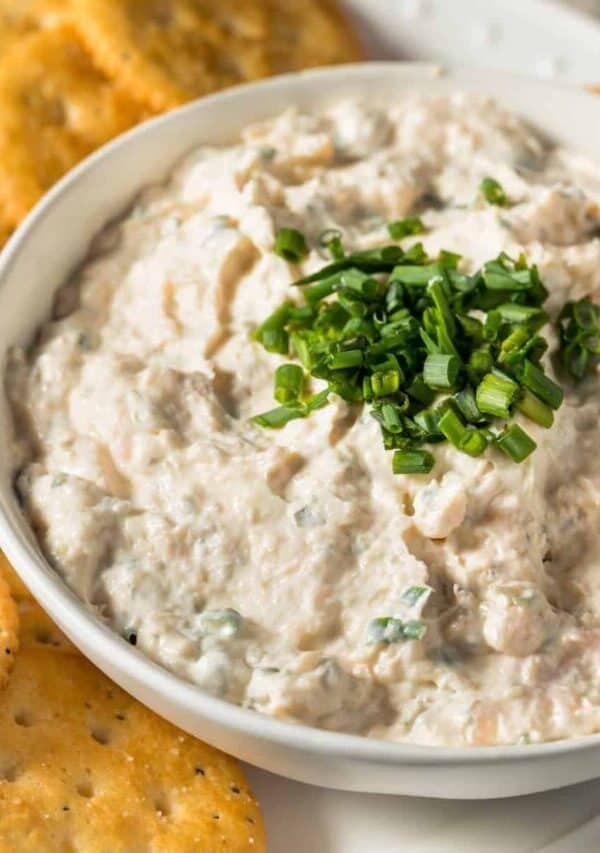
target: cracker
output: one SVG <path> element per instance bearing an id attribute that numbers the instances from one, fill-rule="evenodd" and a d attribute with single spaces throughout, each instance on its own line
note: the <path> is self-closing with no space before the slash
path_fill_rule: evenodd
<path id="1" fill-rule="evenodd" d="M 64 26 L 38 32 L 28 36 L 6 56 L 0 66 L 0 204 L 8 224 L 16 225 L 47 189 L 60 177 L 87 154 L 144 117 L 146 113 L 116 82 L 110 80 L 94 67 L 78 39 L 69 28 Z"/>
<path id="2" fill-rule="evenodd" d="M 24 648 L 19 654 L 8 685 L 0 699 L 0 850 L 33 853 L 43 850 L 84 850 L 88 853 L 144 851 L 162 853 L 264 851 L 265 843 L 261 814 L 236 761 L 173 727 L 119 689 L 81 656 L 58 654 L 50 648 Z"/>
<path id="3" fill-rule="evenodd" d="M 0 577 L 0 688 L 4 687 L 14 664 L 15 654 L 18 648 L 18 628 L 19 622 L 17 608 L 6 582 Z"/>
<path id="4" fill-rule="evenodd" d="M 20 649 L 35 647 L 49 647 L 58 652 L 63 652 L 69 654 L 80 654 L 78 649 L 58 627 L 40 606 L 32 599 L 24 599 L 18 602 L 19 624 L 19 645 Z"/>
<path id="5" fill-rule="evenodd" d="M 364 58 L 364 53 L 350 21 L 333 0 L 267 0 L 261 0 L 267 8 L 271 23 L 271 30 L 268 48 L 270 70 L 273 75 L 313 67 L 358 61 Z"/>
<path id="6" fill-rule="evenodd" d="M 322 0 L 278 0 L 205 0 L 201 3 L 196 0 L 74 0 L 74 20 L 96 63 L 110 75 L 121 78 L 136 98 L 144 100 L 155 110 L 160 111 L 232 84 L 256 79 L 280 71 L 337 61 L 349 61 L 358 57 L 358 48 L 350 27 L 334 5 Z M 290 49 L 289 63 L 285 56 Z"/>
<path id="7" fill-rule="evenodd" d="M 0 579 L 4 579 L 9 586 L 12 596 L 18 601 L 22 599 L 33 599 L 28 589 L 1 550 L 0 552 Z"/>
<path id="8" fill-rule="evenodd" d="M 261 65 L 253 44 L 223 30 L 210 18 L 203 15 L 193 0 L 75 0 L 76 24 L 96 62 L 110 76 L 119 77 L 136 97 L 142 99 L 157 111 L 176 106 L 190 99 L 241 81 L 266 74 L 267 68 Z M 216 5 L 215 0 L 205 4 L 210 8 Z"/>
<path id="9" fill-rule="evenodd" d="M 0 215 L 0 251 L 8 240 L 11 235 L 13 229 L 6 223 L 3 222 Z"/>
<path id="10" fill-rule="evenodd" d="M 4 56 L 6 52 L 21 40 L 23 36 L 41 28 L 55 26 L 67 19 L 70 4 L 70 0 L 0 0 L 0 56 Z"/>

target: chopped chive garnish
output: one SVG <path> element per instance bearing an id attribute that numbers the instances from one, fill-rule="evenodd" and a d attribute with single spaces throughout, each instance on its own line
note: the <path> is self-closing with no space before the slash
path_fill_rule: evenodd
<path id="1" fill-rule="evenodd" d="M 307 413 L 305 407 L 299 406 L 281 406 L 261 414 L 255 416 L 250 420 L 258 426 L 276 429 L 281 428 L 292 420 L 305 417 Z"/>
<path id="2" fill-rule="evenodd" d="M 409 620 L 404 623 L 403 630 L 403 639 L 408 640 L 419 640 L 423 638 L 426 632 L 426 624 L 421 620 Z"/>
<path id="3" fill-rule="evenodd" d="M 286 301 L 273 312 L 253 333 L 253 339 L 260 343 L 269 352 L 284 354 L 288 354 L 289 344 L 289 336 L 285 326 L 289 319 L 293 303 Z"/>
<path id="4" fill-rule="evenodd" d="M 293 283 L 303 304 L 286 301 L 253 332 L 253 338 L 269 351 L 297 358 L 298 364 L 281 364 L 275 374 L 275 398 L 281 405 L 252 419 L 261 427 L 280 428 L 327 405 L 333 393 L 351 404 L 366 404 L 379 426 L 384 449 L 393 451 L 392 468 L 396 474 L 421 474 L 431 472 L 435 459 L 427 446 L 447 441 L 460 451 L 475 458 L 494 445 L 519 462 L 536 446 L 523 430 L 513 422 L 498 437 L 493 420 L 510 421 L 516 411 L 542 427 L 549 428 L 564 395 L 559 385 L 545 373 L 541 359 L 549 344 L 539 331 L 549 319 L 541 306 L 548 295 L 535 265 L 529 266 L 523 254 L 515 259 L 503 253 L 471 274 L 457 271 L 462 256 L 446 250 L 431 259 L 419 242 L 405 251 L 398 244 L 357 251 L 344 250 L 339 232 L 329 230 L 318 240 L 331 254 L 332 262 Z M 558 319 L 562 366 L 572 377 L 581 378 L 600 360 L 600 308 L 586 299 L 566 304 Z M 297 260 L 307 252 L 305 240 L 295 229 L 285 229 L 278 236 L 282 250 Z M 416 216 L 389 224 L 396 240 L 423 230 Z M 322 380 L 324 389 L 310 396 L 312 379 Z"/>
<path id="5" fill-rule="evenodd" d="M 496 438 L 496 445 L 508 456 L 514 461 L 519 463 L 525 460 L 536 448 L 536 442 L 517 424 L 511 424 L 501 435 Z"/>
<path id="6" fill-rule="evenodd" d="M 417 235 L 424 232 L 424 228 L 422 220 L 418 217 L 409 217 L 389 223 L 387 227 L 390 237 L 395 240 L 400 240 L 408 236 Z"/>
<path id="7" fill-rule="evenodd" d="M 401 597 L 403 603 L 404 603 L 410 607 L 414 607 L 422 598 L 431 594 L 432 588 L 428 586 L 419 586 L 415 585 L 407 588 L 403 593 Z"/>
<path id="8" fill-rule="evenodd" d="M 582 380 L 598 363 L 600 352 L 600 306 L 592 302 L 586 297 L 577 301 L 567 302 L 560 313 L 557 322 L 560 340 L 560 361 L 565 372 L 576 381 Z"/>
<path id="9" fill-rule="evenodd" d="M 396 451 L 393 456 L 392 467 L 394 474 L 418 474 L 429 473 L 433 467 L 434 463 L 434 457 L 428 451 L 420 450 L 414 450 L 410 451 Z"/>
<path id="10" fill-rule="evenodd" d="M 553 409 L 558 409 L 562 403 L 564 395 L 562 389 L 539 368 L 530 362 L 526 360 L 519 374 L 520 382 L 539 398 Z"/>
<path id="11" fill-rule="evenodd" d="M 484 432 L 484 431 L 471 428 L 466 430 L 458 449 L 474 458 L 482 454 L 486 449 L 488 445 L 488 441 Z"/>
<path id="12" fill-rule="evenodd" d="M 339 260 L 343 258 L 345 253 L 342 242 L 342 233 L 337 229 L 328 229 L 319 234 L 319 243 L 322 247 L 327 248 L 333 260 Z"/>
<path id="13" fill-rule="evenodd" d="M 439 419 L 438 426 L 441 433 L 447 438 L 450 443 L 459 448 L 464 437 L 467 431 L 463 422 L 453 409 L 450 406 Z"/>
<path id="14" fill-rule="evenodd" d="M 383 397 L 395 394 L 399 388 L 402 375 L 400 370 L 390 370 L 383 372 L 374 372 L 370 378 L 372 393 L 374 397 Z"/>
<path id="15" fill-rule="evenodd" d="M 274 396 L 277 401 L 282 404 L 286 404 L 299 400 L 302 394 L 304 382 L 304 372 L 300 366 L 295 364 L 285 364 L 278 367 L 275 374 L 275 387 Z"/>
<path id="16" fill-rule="evenodd" d="M 356 367 L 358 367 L 362 365 L 364 357 L 362 350 L 358 349 L 352 349 L 354 350 L 343 351 L 332 355 L 328 364 L 330 370 L 338 370 Z"/>
<path id="17" fill-rule="evenodd" d="M 426 384 L 432 388 L 437 389 L 449 389 L 455 386 L 460 370 L 460 360 L 457 356 L 438 353 L 428 355 L 424 363 L 423 370 L 423 379 Z"/>
<path id="18" fill-rule="evenodd" d="M 528 418 L 543 427 L 548 428 L 552 427 L 554 418 L 552 409 L 527 389 L 523 388 L 516 404 L 517 409 Z"/>
<path id="19" fill-rule="evenodd" d="M 502 318 L 505 322 L 518 324 L 530 322 L 533 319 L 541 316 L 545 316 L 543 311 L 536 307 L 521 305 L 517 303 L 508 303 L 498 306 L 497 310 Z"/>
<path id="20" fill-rule="evenodd" d="M 506 206 L 508 202 L 507 196 L 501 184 L 495 179 L 489 176 L 482 179 L 480 186 L 480 190 L 487 202 L 493 205 L 500 206 Z"/>
<path id="21" fill-rule="evenodd" d="M 465 420 L 470 423 L 479 423 L 482 419 L 482 414 L 477 405 L 474 392 L 471 386 L 467 386 L 454 395 L 454 399 L 457 406 Z"/>
<path id="22" fill-rule="evenodd" d="M 414 640 L 419 640 L 423 638 L 427 630 L 426 624 L 421 619 L 413 619 L 405 621 L 395 617 L 377 617 L 369 622 L 367 629 L 367 643 L 372 644 L 389 644 L 399 642 Z"/>
<path id="23" fill-rule="evenodd" d="M 308 253 L 308 248 L 303 234 L 295 228 L 282 228 L 277 232 L 274 249 L 274 253 L 291 263 L 297 263 L 303 259 Z"/>
<path id="24" fill-rule="evenodd" d="M 508 419 L 511 414 L 510 410 L 519 390 L 519 386 L 511 380 L 489 372 L 483 379 L 476 389 L 476 404 L 481 412 L 500 418 Z"/>

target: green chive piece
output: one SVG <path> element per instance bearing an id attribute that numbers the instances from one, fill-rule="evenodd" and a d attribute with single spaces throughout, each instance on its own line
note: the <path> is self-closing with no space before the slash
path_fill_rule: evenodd
<path id="1" fill-rule="evenodd" d="M 515 462 L 520 463 L 526 459 L 536 448 L 536 442 L 517 424 L 512 424 L 506 429 L 496 439 L 496 446 L 501 450 Z"/>
<path id="2" fill-rule="evenodd" d="M 378 617 L 369 621 L 367 628 L 367 644 L 378 644 L 382 643 L 389 644 L 402 641 L 419 640 L 423 638 L 426 632 L 427 628 L 426 624 L 421 620 L 408 620 L 404 622 L 400 619 L 393 617 Z"/>
<path id="3" fill-rule="evenodd" d="M 542 318 L 547 320 L 547 315 L 540 308 L 513 303 L 506 303 L 498 306 L 497 310 L 505 322 L 513 324 L 517 324 L 530 323 L 532 320 Z"/>
<path id="4" fill-rule="evenodd" d="M 328 250 L 333 260 L 341 260 L 345 254 L 342 242 L 342 232 L 338 229 L 330 228 L 332 229 L 327 229 L 320 234 L 318 239 L 319 245 Z"/>
<path id="5" fill-rule="evenodd" d="M 419 640 L 423 638 L 427 630 L 425 623 L 421 620 L 409 620 L 404 623 L 402 634 L 404 640 Z"/>
<path id="6" fill-rule="evenodd" d="M 388 232 L 391 238 L 395 240 L 400 240 L 406 237 L 423 233 L 424 227 L 422 220 L 418 217 L 409 217 L 389 223 L 387 227 Z"/>
<path id="7" fill-rule="evenodd" d="M 432 403 L 436 396 L 435 390 L 425 383 L 421 375 L 416 375 L 409 387 L 406 389 L 409 396 L 421 403 L 427 406 Z"/>
<path id="8" fill-rule="evenodd" d="M 438 437 L 443 437 L 439 427 L 440 414 L 436 411 L 424 409 L 416 414 L 414 417 L 414 421 L 425 436 L 426 440 L 430 441 Z"/>
<path id="9" fill-rule="evenodd" d="M 518 394 L 519 386 L 508 378 L 503 377 L 488 372 L 476 389 L 476 404 L 481 412 L 501 418 L 506 419 L 510 418 L 510 409 Z"/>
<path id="10" fill-rule="evenodd" d="M 467 432 L 467 429 L 461 419 L 457 414 L 452 407 L 448 407 L 439 420 L 438 426 L 440 431 L 455 447 L 460 448 L 462 442 Z"/>
<path id="11" fill-rule="evenodd" d="M 261 342 L 264 348 L 269 352 L 287 355 L 289 350 L 289 334 L 283 329 L 265 329 L 262 334 L 261 338 Z"/>
<path id="12" fill-rule="evenodd" d="M 494 178 L 488 176 L 483 178 L 480 185 L 480 190 L 487 202 L 493 205 L 500 206 L 506 206 L 508 202 L 507 196 L 501 184 Z"/>
<path id="13" fill-rule="evenodd" d="M 422 450 L 413 450 L 409 451 L 395 451 L 393 456 L 392 467 L 394 474 L 423 474 L 428 473 L 432 470 L 434 463 L 434 458 L 430 452 Z"/>
<path id="14" fill-rule="evenodd" d="M 280 404 L 285 404 L 298 401 L 302 394 L 304 383 L 304 371 L 299 365 L 293 364 L 285 364 L 280 366 L 276 369 L 275 376 L 275 384 L 274 397 Z"/>
<path id="15" fill-rule="evenodd" d="M 335 274 L 308 287 L 303 290 L 303 295 L 306 301 L 312 306 L 329 296 L 337 290 L 340 284 L 340 274 Z"/>
<path id="16" fill-rule="evenodd" d="M 391 619 L 390 617 L 378 617 L 371 620 L 367 625 L 366 640 L 368 644 L 375 644 L 387 642 L 385 634 Z"/>
<path id="17" fill-rule="evenodd" d="M 330 388 L 325 388 L 325 389 L 309 397 L 306 401 L 305 405 L 307 414 L 311 413 L 326 406 L 329 401 Z"/>
<path id="18" fill-rule="evenodd" d="M 469 385 L 454 395 L 454 400 L 462 415 L 468 423 L 479 423 L 482 419 L 482 414 L 477 405 L 473 389 Z"/>
<path id="19" fill-rule="evenodd" d="M 526 360 L 520 373 L 519 378 L 523 385 L 553 409 L 558 409 L 562 404 L 564 397 L 562 389 L 539 368 L 529 361 Z"/>
<path id="20" fill-rule="evenodd" d="M 435 389 L 451 389 L 456 383 L 460 370 L 460 360 L 457 356 L 440 353 L 432 353 L 427 356 L 423 368 L 423 379 L 426 384 Z"/>
<path id="21" fill-rule="evenodd" d="M 356 349 L 339 352 L 334 354 L 330 358 L 328 365 L 331 370 L 338 370 L 359 367 L 362 365 L 364 358 L 364 354 L 362 350 Z"/>
<path id="22" fill-rule="evenodd" d="M 526 388 L 522 388 L 520 396 L 516 404 L 517 409 L 528 418 L 546 429 L 552 427 L 554 419 L 552 410 L 548 405 L 543 402 Z"/>
<path id="23" fill-rule="evenodd" d="M 443 249 L 439 253 L 437 260 L 440 265 L 441 266 L 447 269 L 456 270 L 462 258 L 462 255 Z"/>
<path id="24" fill-rule="evenodd" d="M 283 427 L 292 420 L 305 417 L 307 413 L 306 407 L 302 405 L 294 406 L 281 406 L 269 411 L 262 413 L 251 418 L 251 422 L 259 426 L 267 428 L 278 429 Z"/>
<path id="25" fill-rule="evenodd" d="M 261 325 L 256 328 L 252 334 L 252 338 L 261 344 L 267 351 L 282 354 L 287 354 L 289 347 L 289 336 L 285 328 L 290 316 L 290 312 L 294 308 L 294 304 L 290 301 L 286 301 L 274 311 Z"/>
<path id="26" fill-rule="evenodd" d="M 274 249 L 274 253 L 290 263 L 297 263 L 303 259 L 308 254 L 309 250 L 304 236 L 301 232 L 294 228 L 280 228 L 276 236 Z"/>
<path id="27" fill-rule="evenodd" d="M 413 585 L 404 590 L 401 597 L 402 602 L 413 608 L 425 595 L 429 596 L 433 590 L 428 586 L 421 586 Z"/>
<path id="28" fill-rule="evenodd" d="M 527 269 L 521 270 L 509 269 L 501 260 L 495 260 L 486 263 L 482 270 L 482 274 L 484 282 L 487 288 L 494 291 L 526 291 L 532 288 L 531 271 Z"/>
<path id="29" fill-rule="evenodd" d="M 459 448 L 461 451 L 473 457 L 476 457 L 480 455 L 487 449 L 488 441 L 484 432 L 483 431 L 471 428 L 466 430 L 460 443 Z"/>
<path id="30" fill-rule="evenodd" d="M 482 379 L 485 374 L 490 372 L 493 366 L 493 357 L 488 349 L 479 349 L 474 351 L 470 354 L 467 366 L 467 370 L 471 378 L 477 383 Z"/>
<path id="31" fill-rule="evenodd" d="M 396 393 L 399 389 L 401 378 L 401 370 L 389 370 L 384 372 L 374 372 L 370 378 L 372 391 L 374 397 L 381 397 L 390 396 Z"/>

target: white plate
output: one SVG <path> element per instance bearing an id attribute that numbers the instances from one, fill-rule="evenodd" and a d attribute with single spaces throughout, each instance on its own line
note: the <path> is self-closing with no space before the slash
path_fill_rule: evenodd
<path id="1" fill-rule="evenodd" d="M 431 60 L 451 64 L 460 64 L 521 73 L 544 78 L 553 78 L 581 84 L 600 83 L 600 21 L 576 11 L 564 4 L 550 0 L 342 0 L 342 4 L 352 14 L 361 33 L 370 58 L 379 59 Z"/>

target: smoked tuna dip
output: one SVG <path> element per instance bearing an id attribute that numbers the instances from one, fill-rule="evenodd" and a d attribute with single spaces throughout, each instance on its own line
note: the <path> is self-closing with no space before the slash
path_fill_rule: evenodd
<path id="1" fill-rule="evenodd" d="M 600 169 L 576 155 L 558 149 L 487 99 L 457 94 L 448 98 L 405 97 L 382 107 L 347 101 L 316 117 L 290 111 L 267 123 L 249 127 L 235 146 L 197 149 L 165 184 L 146 191 L 126 217 L 96 238 L 89 259 L 57 297 L 54 313 L 28 350 L 13 349 L 5 380 L 14 416 L 15 485 L 23 507 L 50 562 L 87 605 L 151 658 L 218 697 L 276 717 L 333 730 L 422 744 L 473 745 L 547 741 L 600 731 L 600 398 L 596 377 L 565 387 L 565 401 L 548 431 L 526 422 L 538 449 L 519 466 L 492 448 L 476 459 L 440 444 L 430 474 L 395 476 L 370 413 L 333 396 L 328 406 L 277 431 L 254 426 L 249 418 L 273 406 L 273 370 L 285 357 L 268 354 L 250 334 L 284 299 L 301 299 L 292 281 L 323 266 L 326 256 L 317 237 L 326 229 L 339 229 L 349 250 L 389 244 L 386 223 L 408 215 L 420 215 L 425 233 L 400 241 L 405 248 L 418 239 L 433 257 L 443 248 L 462 255 L 461 269 L 469 272 L 503 251 L 536 264 L 551 295 L 545 307 L 553 317 L 568 298 L 600 297 Z M 290 265 L 272 251 L 281 227 L 297 228 L 305 234 L 311 252 L 300 265 Z M 373 619 L 392 616 L 419 627 L 395 642 L 375 642 L 368 629 Z M 478 189 L 488 174 L 498 180 L 512 203 L 504 208 L 489 204 Z M 552 373 L 553 336 L 545 370 Z"/>

